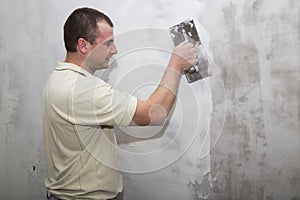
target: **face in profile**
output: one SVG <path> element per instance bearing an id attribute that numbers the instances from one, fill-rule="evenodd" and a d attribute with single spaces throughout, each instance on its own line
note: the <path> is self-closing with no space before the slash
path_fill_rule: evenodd
<path id="1" fill-rule="evenodd" d="M 104 22 L 99 22 L 98 24 L 98 28 L 100 33 L 98 37 L 96 39 L 93 45 L 90 46 L 88 54 L 84 61 L 84 65 L 91 69 L 94 72 L 101 69 L 105 69 L 109 67 L 110 59 L 111 59 L 113 55 L 117 53 L 117 50 L 115 45 L 114 42 L 113 27 L 112 27 L 108 24 Z"/>

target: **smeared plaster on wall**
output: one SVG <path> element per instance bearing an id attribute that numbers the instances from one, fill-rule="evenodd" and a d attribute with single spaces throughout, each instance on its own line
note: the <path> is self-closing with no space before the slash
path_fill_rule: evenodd
<path id="1" fill-rule="evenodd" d="M 4 125 L 4 130 L 0 133 L 4 134 L 5 142 L 6 153 L 10 153 L 8 151 L 8 147 L 12 142 L 15 132 L 14 132 L 16 124 L 17 112 L 18 105 L 20 101 L 20 96 L 19 85 L 14 81 L 16 78 L 15 74 L 12 73 L 9 67 L 9 63 L 4 63 L 2 68 L 1 69 L 1 77 L 2 75 L 1 82 L 1 106 L 0 108 L 1 112 L 6 113 L 6 115 L 2 115 L 1 118 L 2 125 Z"/>
<path id="2" fill-rule="evenodd" d="M 298 14 L 298 38 L 300 42 L 300 7 L 299 5 Z"/>
<path id="3" fill-rule="evenodd" d="M 299 5 L 298 6 L 298 29 L 297 27 L 298 33 L 298 40 L 300 44 L 300 5 L 299 1 L 297 1 Z M 297 88 L 298 94 L 297 92 L 298 98 L 298 107 L 297 105 L 298 109 L 298 120 L 299 118 L 298 122 L 300 119 L 300 100 L 299 102 L 300 96 L 300 84 L 298 84 L 298 90 Z M 298 124 L 298 129 L 300 129 L 299 126 L 300 128 L 300 124 Z M 299 147 L 300 145 L 300 136 L 299 138 Z M 300 67 L 299 65 L 298 70 Z M 298 73 L 300 73 L 299 70 Z"/>
<path id="4" fill-rule="evenodd" d="M 225 126 L 218 147 L 212 152 L 212 176 L 217 178 L 217 181 L 213 183 L 212 198 L 219 198 L 240 199 L 246 197 L 257 199 L 262 199 L 264 194 L 265 184 L 266 150 L 267 143 L 264 129 L 263 110 L 263 105 L 260 96 L 260 71 L 259 52 L 256 44 L 251 40 L 244 40 L 244 36 L 240 24 L 245 20 L 245 26 L 250 26 L 257 21 L 257 13 L 263 1 L 256 1 L 244 3 L 244 14 L 245 18 L 238 17 L 236 13 L 237 7 L 232 2 L 223 8 L 225 28 L 224 33 L 228 39 L 221 44 L 217 42 L 213 44 L 214 54 L 216 58 L 216 65 L 221 69 L 222 77 L 224 81 L 227 97 L 226 101 L 227 105 Z"/>
<path id="5" fill-rule="evenodd" d="M 12 73 L 9 67 L 11 62 L 6 61 L 2 66 L 0 71 L 1 83 L 0 87 L 1 93 L 1 103 L 0 107 L 1 113 L 5 113 L 5 115 L 0 115 L 0 123 L 1 145 L 1 158 L 6 161 L 3 163 L 3 167 L 1 167 L 1 172 L 4 176 L 0 182 L 6 190 L 4 189 L 3 193 L 6 194 L 9 190 L 6 189 L 13 187 L 12 183 L 6 180 L 14 176 L 15 173 L 9 169 L 15 169 L 16 162 L 13 166 L 11 161 L 16 160 L 14 157 L 14 152 L 10 150 L 15 143 L 14 139 L 16 136 L 16 128 L 18 119 L 17 118 L 17 111 L 20 100 L 20 96 L 19 85 L 14 81 L 16 78 L 15 74 Z"/>
<path id="6" fill-rule="evenodd" d="M 210 196 L 209 196 L 211 188 L 212 188 L 212 180 L 211 175 L 212 174 L 208 173 L 203 176 L 197 177 L 191 185 L 196 193 L 197 200 L 204 200 L 209 199 Z"/>
<path id="7" fill-rule="evenodd" d="M 253 0 L 251 1 L 245 1 L 243 9 L 244 9 L 243 16 L 243 23 L 246 25 L 250 25 L 257 24 L 259 19 L 259 12 L 262 12 L 262 4 L 264 3 L 263 0 L 257 0 L 253 1 Z"/>

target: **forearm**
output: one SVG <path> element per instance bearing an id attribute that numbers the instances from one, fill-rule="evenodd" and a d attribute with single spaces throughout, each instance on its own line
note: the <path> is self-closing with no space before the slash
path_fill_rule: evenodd
<path id="1" fill-rule="evenodd" d="M 159 86 L 157 88 L 154 92 L 149 98 L 148 101 L 151 107 L 152 106 L 157 105 L 159 106 L 157 107 L 161 109 L 151 109 L 149 110 L 152 111 L 151 115 L 155 114 L 154 111 L 157 112 L 156 117 L 160 112 L 162 116 L 166 117 L 169 113 L 176 98 L 181 76 L 181 72 L 180 72 L 173 67 L 172 66 L 168 66 L 163 76 Z"/>
<path id="2" fill-rule="evenodd" d="M 168 66 L 166 70 L 158 87 L 146 101 L 138 100 L 137 110 L 133 119 L 132 125 L 160 125 L 164 122 L 170 111 L 175 100 L 179 85 L 181 73 L 177 71 L 172 67 Z"/>
<path id="3" fill-rule="evenodd" d="M 177 93 L 181 76 L 181 72 L 185 69 L 197 63 L 195 49 L 192 44 L 182 43 L 176 47 L 170 59 L 170 61 L 161 81 L 160 84 L 150 97 L 146 101 L 138 100 L 138 103 L 136 111 L 132 121 L 136 125 L 158 125 L 162 124 L 168 115 L 176 98 Z"/>

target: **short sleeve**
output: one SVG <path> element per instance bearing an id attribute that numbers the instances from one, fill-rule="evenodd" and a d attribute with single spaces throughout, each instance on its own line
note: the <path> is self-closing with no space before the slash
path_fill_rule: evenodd
<path id="1" fill-rule="evenodd" d="M 89 125 L 108 125 L 112 126 L 116 125 L 125 126 L 129 125 L 132 120 L 136 110 L 137 104 L 137 98 L 128 93 L 120 91 L 115 89 L 110 85 L 98 78 L 95 78 L 88 81 L 82 81 L 82 85 L 80 80 L 77 81 L 77 86 L 75 86 L 74 94 L 74 116 L 76 123 L 84 124 Z"/>

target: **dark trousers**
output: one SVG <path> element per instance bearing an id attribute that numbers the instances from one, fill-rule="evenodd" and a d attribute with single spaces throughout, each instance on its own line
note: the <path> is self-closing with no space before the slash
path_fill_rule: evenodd
<path id="1" fill-rule="evenodd" d="M 48 192 L 47 193 L 47 200 L 62 200 L 60 199 Z"/>
<path id="2" fill-rule="evenodd" d="M 63 200 L 59 198 L 48 192 L 47 193 L 47 200 Z M 122 199 L 122 194 L 120 194 L 115 197 L 116 198 L 108 199 L 109 200 L 118 200 L 116 199 L 122 200 L 123 198 Z M 119 197 L 121 198 L 118 198 Z"/>

